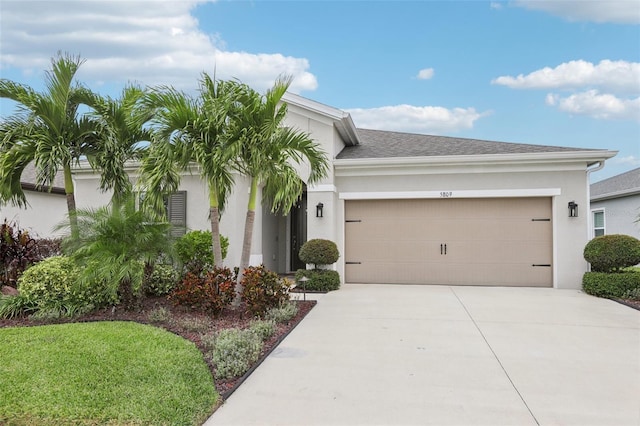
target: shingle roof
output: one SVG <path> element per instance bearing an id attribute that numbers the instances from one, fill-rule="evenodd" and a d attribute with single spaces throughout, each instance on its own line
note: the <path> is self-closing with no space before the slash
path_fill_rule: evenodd
<path id="1" fill-rule="evenodd" d="M 354 159 L 400 157 L 443 156 L 467 155 L 516 154 L 554 152 L 579 151 L 591 151 L 587 149 L 502 142 L 407 133 L 364 129 L 357 129 L 360 141 L 359 145 L 346 147 L 338 154 L 337 159 Z"/>
<path id="2" fill-rule="evenodd" d="M 640 167 L 627 172 L 614 176 L 591 185 L 591 199 L 593 200 L 597 199 L 612 198 L 619 196 L 625 196 L 640 193 Z"/>
<path id="3" fill-rule="evenodd" d="M 21 182 L 23 189 L 36 190 L 41 190 L 48 191 L 48 188 L 36 188 L 37 174 L 34 162 L 27 165 L 23 171 L 21 178 Z M 54 180 L 52 183 L 52 192 L 60 192 L 64 193 L 64 179 L 62 171 L 58 171 L 55 176 Z"/>

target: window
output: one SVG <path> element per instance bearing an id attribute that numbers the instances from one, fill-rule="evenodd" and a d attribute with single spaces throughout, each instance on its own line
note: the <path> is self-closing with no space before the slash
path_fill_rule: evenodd
<path id="1" fill-rule="evenodd" d="M 185 234 L 186 230 L 186 203 L 187 191 L 177 191 L 164 198 L 164 203 L 167 220 L 173 227 L 171 231 L 171 236 L 180 236 Z M 136 207 L 137 209 L 144 199 L 146 193 L 140 192 L 136 200 L 137 204 Z"/>
<path id="2" fill-rule="evenodd" d="M 593 236 L 595 237 L 605 235 L 605 221 L 604 210 L 593 211 Z"/>

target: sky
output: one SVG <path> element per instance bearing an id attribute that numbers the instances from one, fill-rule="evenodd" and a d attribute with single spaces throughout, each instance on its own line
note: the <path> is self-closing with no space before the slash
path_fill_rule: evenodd
<path id="1" fill-rule="evenodd" d="M 125 85 L 132 82 L 145 86 L 168 85 L 195 94 L 202 71 L 221 79 L 236 78 L 264 92 L 280 74 L 293 75 L 292 92 L 350 113 L 357 127 L 510 142 L 620 151 L 602 170 L 592 174 L 593 182 L 640 167 L 640 0 L 604 1 L 587 0 L 433 1 L 268 1 L 144 0 L 140 1 L 102 0 L 69 1 L 0 0 L 0 76 L 42 90 L 44 73 L 58 51 L 69 52 L 86 60 L 77 74 L 78 80 L 100 94 L 117 97 Z M 14 113 L 14 105 L 4 100 L 0 105 L 0 118 Z"/>

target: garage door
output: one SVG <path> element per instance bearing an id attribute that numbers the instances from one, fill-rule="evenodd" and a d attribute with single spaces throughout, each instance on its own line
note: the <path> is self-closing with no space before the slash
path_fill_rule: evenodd
<path id="1" fill-rule="evenodd" d="M 550 198 L 500 198 L 494 199 L 351 200 L 345 201 L 345 278 L 347 283 L 388 283 L 468 285 L 527 286 L 552 287 L 552 231 Z"/>

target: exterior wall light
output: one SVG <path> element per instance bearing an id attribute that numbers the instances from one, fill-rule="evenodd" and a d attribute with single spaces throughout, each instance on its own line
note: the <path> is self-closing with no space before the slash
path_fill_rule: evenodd
<path id="1" fill-rule="evenodd" d="M 568 204 L 569 213 L 569 217 L 578 217 L 578 204 L 574 201 L 570 201 Z"/>
<path id="2" fill-rule="evenodd" d="M 316 206 L 316 217 L 321 218 L 323 217 L 323 207 L 324 207 L 323 203 L 318 203 Z"/>

